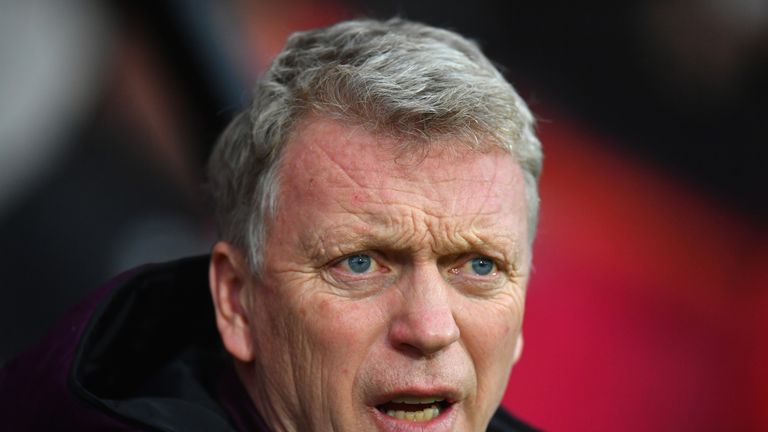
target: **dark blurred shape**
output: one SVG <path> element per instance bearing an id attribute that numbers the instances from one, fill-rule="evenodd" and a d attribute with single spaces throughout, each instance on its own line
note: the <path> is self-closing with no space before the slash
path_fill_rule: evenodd
<path id="1" fill-rule="evenodd" d="M 68 148 L 69 143 L 63 138 L 87 118 L 89 110 L 103 88 L 107 53 L 113 42 L 109 24 L 105 19 L 104 10 L 86 1 L 74 1 L 67 5 L 54 2 L 0 2 L 0 126 L 0 214 L 29 189 L 39 182 L 46 172 Z"/>
<path id="2" fill-rule="evenodd" d="M 535 109 L 539 101 L 617 138 L 611 144 L 658 165 L 697 188 L 762 220 L 768 216 L 768 204 L 764 191 L 768 179 L 766 142 L 768 138 L 763 118 L 768 101 L 768 3 L 757 0 L 653 0 L 571 2 L 566 0 L 445 2 L 430 0 L 416 2 L 371 0 L 363 2 L 366 13 L 383 16 L 397 14 L 451 27 L 478 40 L 490 55 L 508 69 L 508 78 L 521 88 Z"/>
<path id="3" fill-rule="evenodd" d="M 237 108 L 230 94 L 208 83 L 213 80 L 203 73 L 204 56 L 182 39 L 195 30 L 178 22 L 182 14 L 169 2 L 155 2 L 145 9 L 139 3 L 109 4 L 80 1 L 68 4 L 65 9 L 54 2 L 36 2 L 7 9 L 22 23 L 4 40 L 10 52 L 33 60 L 15 64 L 20 71 L 15 82 L 8 82 L 15 77 L 3 74 L 3 88 L 15 86 L 29 89 L 18 96 L 23 101 L 38 88 L 60 90 L 32 100 L 27 118 L 34 133 L 2 134 L 4 161 L 9 153 L 9 145 L 17 142 L 30 153 L 24 162 L 42 165 L 21 189 L 17 189 L 0 209 L 0 237 L 4 238 L 0 259 L 0 278 L 11 301 L 3 301 L 1 325 L 3 342 L 0 362 L 39 338 L 68 307 L 115 273 L 147 261 L 162 261 L 185 255 L 206 252 L 213 238 L 204 204 L 201 169 L 208 149 L 228 117 L 225 112 Z M 34 59 L 49 52 L 57 53 L 41 73 L 36 71 Z M 34 36 L 43 28 L 49 37 L 25 38 L 28 28 Z M 42 136 L 38 151 L 27 146 L 36 136 Z M 52 108 L 67 106 L 66 116 Z M 64 125 L 52 127 L 51 118 Z M 92 97 L 79 97 L 78 89 Z M 82 103 L 73 107 L 70 98 Z M 39 163 L 50 155 L 45 166 Z M 67 99 L 57 104 L 57 97 Z"/>

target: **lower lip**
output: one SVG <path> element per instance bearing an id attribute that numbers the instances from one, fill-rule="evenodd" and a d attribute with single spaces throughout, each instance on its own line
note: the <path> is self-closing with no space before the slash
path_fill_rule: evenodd
<path id="1" fill-rule="evenodd" d="M 378 429 L 385 432 L 433 432 L 450 431 L 454 429 L 458 412 L 458 403 L 454 403 L 449 406 L 441 410 L 438 416 L 428 421 L 418 422 L 398 419 L 381 412 L 377 407 L 371 407 L 373 417 Z"/>

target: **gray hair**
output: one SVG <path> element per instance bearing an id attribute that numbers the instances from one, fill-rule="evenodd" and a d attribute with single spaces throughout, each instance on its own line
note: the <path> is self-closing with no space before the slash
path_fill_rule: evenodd
<path id="1" fill-rule="evenodd" d="M 257 84 L 251 106 L 235 118 L 219 139 L 208 164 L 209 187 L 213 197 L 220 237 L 245 251 L 252 271 L 261 275 L 263 260 L 263 249 L 272 217 L 276 214 L 279 195 L 279 170 L 282 148 L 299 121 L 311 112 L 399 138 L 405 147 L 420 143 L 430 144 L 446 137 L 457 138 L 469 148 L 483 150 L 491 146 L 510 152 L 524 171 L 528 213 L 529 241 L 534 239 L 539 207 L 538 182 L 542 164 L 541 145 L 534 131 L 534 118 L 523 100 L 474 43 L 453 32 L 395 18 L 387 21 L 361 20 L 343 22 L 327 28 L 295 33 Z"/>

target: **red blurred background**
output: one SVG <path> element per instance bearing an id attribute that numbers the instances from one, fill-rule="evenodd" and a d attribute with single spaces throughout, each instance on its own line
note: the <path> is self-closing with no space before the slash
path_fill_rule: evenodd
<path id="1" fill-rule="evenodd" d="M 203 163 L 219 131 L 248 100 L 248 89 L 291 32 L 361 15 L 387 17 L 395 14 L 455 29 L 479 41 L 537 112 L 546 158 L 541 186 L 542 212 L 526 315 L 524 356 L 514 371 L 503 405 L 544 430 L 585 431 L 768 431 L 768 286 L 768 236 L 766 232 L 765 111 L 768 58 L 768 6 L 756 1 L 490 2 L 308 1 L 75 1 L 65 4 L 43 1 L 0 5 L 0 92 L 0 278 L 3 282 L 0 362 L 35 342 L 64 311 L 110 275 L 137 264 L 207 251 L 215 236 L 201 187 Z"/>

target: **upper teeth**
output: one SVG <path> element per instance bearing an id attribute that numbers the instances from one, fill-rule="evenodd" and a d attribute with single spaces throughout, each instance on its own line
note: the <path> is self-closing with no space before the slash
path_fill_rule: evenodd
<path id="1" fill-rule="evenodd" d="M 415 404 L 429 404 L 437 402 L 440 402 L 444 400 L 444 398 L 434 397 L 413 397 L 407 396 L 405 397 L 401 397 L 392 399 L 392 402 L 396 403 Z"/>

